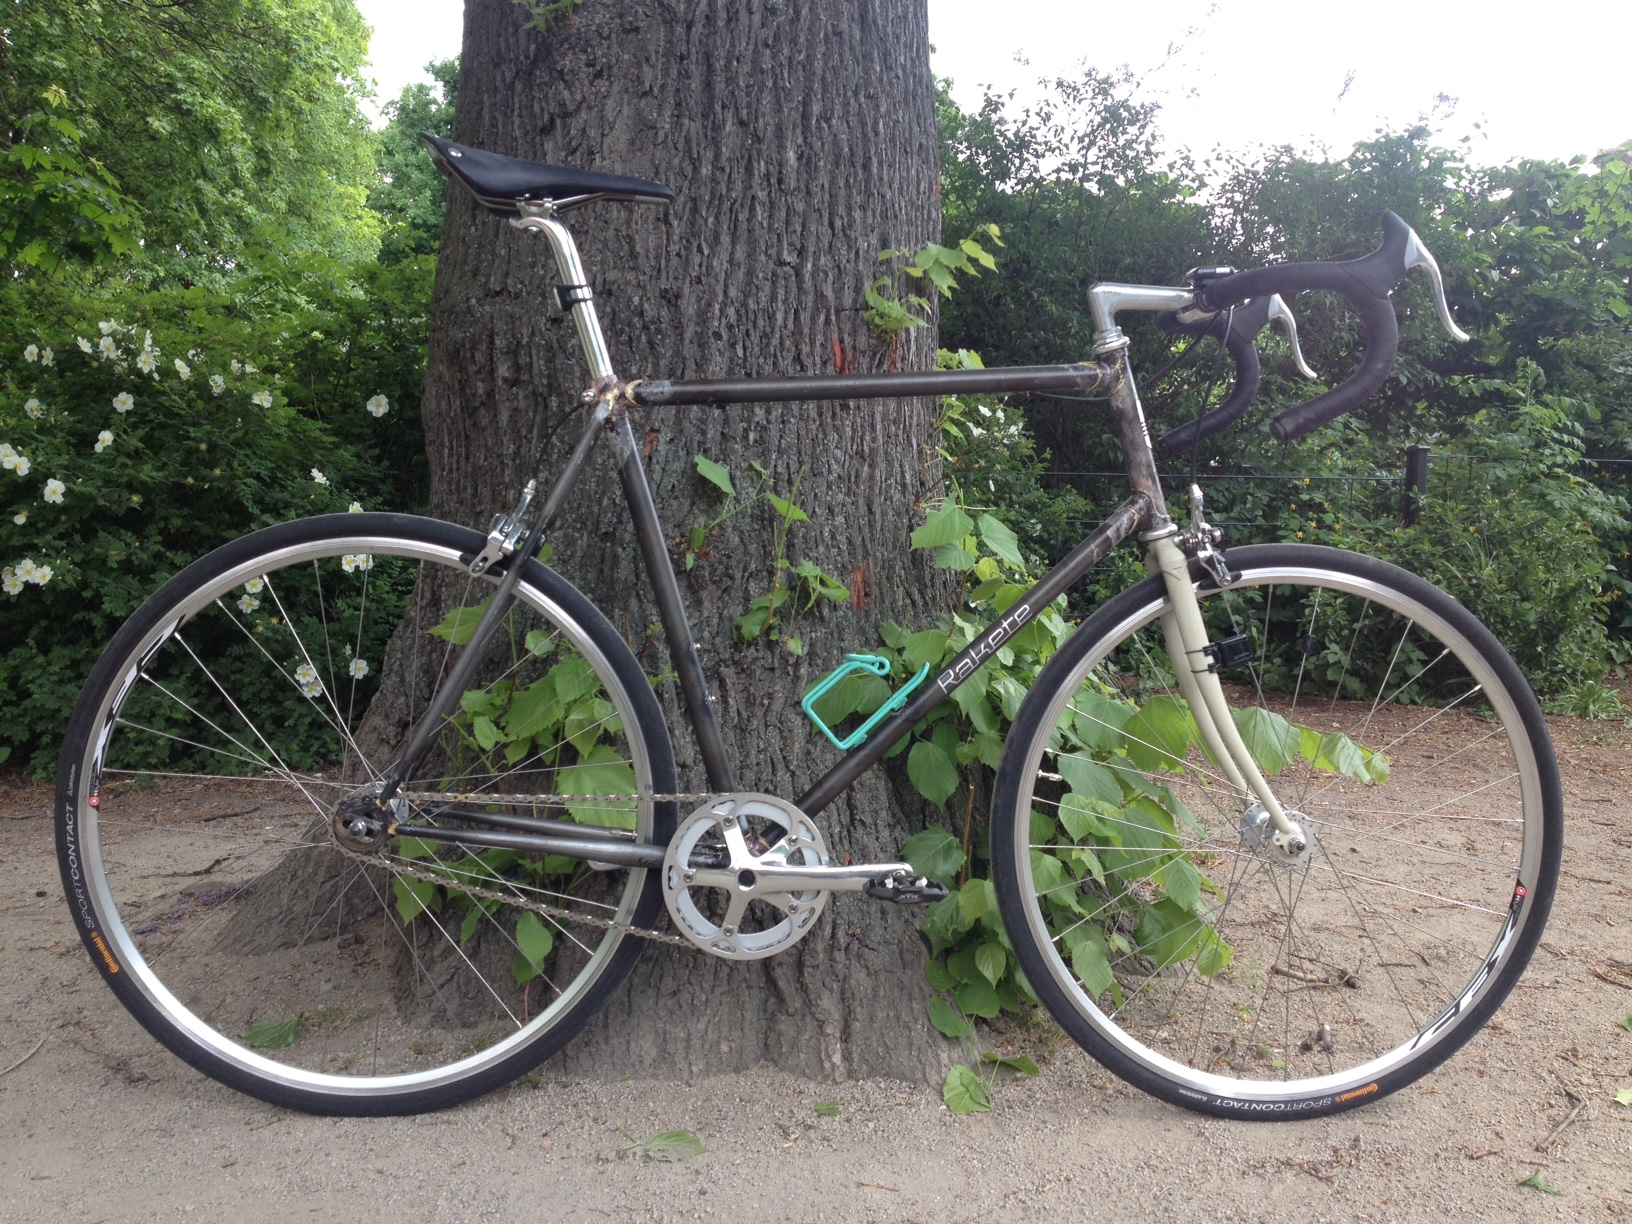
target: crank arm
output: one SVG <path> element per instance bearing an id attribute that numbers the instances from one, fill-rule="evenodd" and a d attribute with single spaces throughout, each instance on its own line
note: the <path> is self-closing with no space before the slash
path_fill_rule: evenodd
<path id="1" fill-rule="evenodd" d="M 697 869 L 687 875 L 688 884 L 729 890 L 746 895 L 797 893 L 814 890 L 838 892 L 862 892 L 873 880 L 898 873 L 914 874 L 909 863 L 884 863 L 835 866 L 817 866 L 758 864 L 738 870 Z"/>

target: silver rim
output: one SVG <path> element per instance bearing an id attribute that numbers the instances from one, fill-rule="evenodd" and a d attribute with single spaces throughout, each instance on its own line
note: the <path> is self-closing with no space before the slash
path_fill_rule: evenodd
<path id="1" fill-rule="evenodd" d="M 1531 900 L 1515 901 L 1515 883 L 1535 880 L 1543 850 L 1539 767 L 1513 701 L 1478 650 L 1437 614 L 1392 588 L 1333 569 L 1290 565 L 1253 568 L 1230 593 L 1202 598 L 1212 638 L 1245 632 L 1253 647 L 1251 663 L 1224 676 L 1232 708 L 1261 708 L 1388 757 L 1388 778 L 1367 784 L 1294 757 L 1270 780 L 1314 837 L 1308 863 L 1291 868 L 1273 861 L 1244 831 L 1249 804 L 1193 746 L 1178 768 L 1150 768 L 1154 754 L 1141 747 L 1144 764 L 1084 747 L 1057 730 L 1028 747 L 1015 822 L 1016 861 L 1031 939 L 1076 1016 L 1119 1053 L 1198 1100 L 1338 1102 L 1374 1091 L 1377 1079 L 1429 1054 L 1500 974 Z M 1143 703 L 1172 693 L 1158 621 L 1165 598 L 1151 600 L 1105 632 L 1055 694 L 1039 725 L 1052 729 L 1104 721 L 1102 699 Z M 1072 772 L 1087 790 L 1106 776 L 1076 767 L 1083 760 L 1106 766 L 1119 784 L 1166 787 L 1195 820 L 1176 819 L 1167 839 L 1108 820 L 1079 838 L 1066 828 Z M 1121 897 L 1171 901 L 1163 872 L 1175 849 L 1188 851 L 1204 879 L 1188 927 L 1136 927 Z M 1105 880 L 1061 878 L 1032 854 L 1067 860 L 1078 847 L 1118 861 Z M 1084 923 L 1098 923 L 1119 993 L 1084 986 L 1074 965 L 1101 986 L 1094 952 L 1073 956 Z M 1209 926 L 1229 949 L 1228 964 L 1181 944 Z M 1148 745 L 1159 722 L 1135 716 L 1127 737 Z M 1053 895 L 1069 892 L 1082 912 L 1063 915 Z M 1103 830 L 1143 847 L 1134 855 Z M 1033 831 L 1028 810 L 1053 821 Z"/>
<path id="2" fill-rule="evenodd" d="M 341 856 L 320 825 L 335 800 L 378 774 L 358 741 L 390 631 L 404 627 L 392 649 L 419 669 L 445 669 L 453 646 L 426 633 L 444 606 L 472 606 L 492 585 L 467 576 L 455 549 L 401 537 L 361 534 L 288 546 L 239 564 L 180 601 L 132 651 L 94 717 L 77 799 L 81 849 L 92 905 L 125 977 L 184 1038 L 241 1072 L 269 1083 L 334 1096 L 388 1096 L 423 1091 L 479 1075 L 556 1028 L 598 980 L 623 940 L 620 932 L 549 919 L 524 935 L 512 906 L 478 914 L 457 880 L 620 922 L 631 920 L 647 872 L 476 861 L 445 845 L 434 854 L 395 838 L 378 868 Z M 517 591 L 522 611 L 479 691 L 519 693 L 550 675 L 578 676 L 568 697 L 537 701 L 545 725 L 571 708 L 590 712 L 523 743 L 519 757 L 481 751 L 471 717 L 446 736 L 438 776 L 410 788 L 495 794 L 556 790 L 566 769 L 617 779 L 606 790 L 651 795 L 651 767 L 629 698 L 585 630 L 525 580 Z M 649 839 L 653 804 L 630 797 L 537 814 L 624 825 Z M 415 580 L 434 570 L 451 589 L 430 612 L 405 597 Z M 393 868 L 404 861 L 450 878 L 414 913 L 414 888 L 432 887 Z M 308 726 L 298 762 L 286 748 L 290 710 Z"/>

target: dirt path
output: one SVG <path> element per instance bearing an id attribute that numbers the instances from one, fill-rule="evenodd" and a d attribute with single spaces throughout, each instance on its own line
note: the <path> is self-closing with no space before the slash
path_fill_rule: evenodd
<path id="1" fill-rule="evenodd" d="M 1073 1047 L 1059 1046 L 1038 1079 L 1000 1083 L 994 1113 L 956 1119 L 931 1088 L 880 1081 L 817 1084 L 759 1068 L 696 1082 L 553 1083 L 548 1074 L 443 1115 L 376 1121 L 319 1119 L 275 1110 L 206 1080 L 164 1051 L 129 1019 L 92 970 L 70 926 L 57 880 L 46 788 L 0 778 L 0 1072 L 44 1045 L 0 1080 L 0 1221 L 101 1221 L 199 1218 L 261 1220 L 541 1220 L 1010 1221 L 1078 1218 L 1256 1220 L 1632 1220 L 1632 1109 L 1614 1104 L 1614 1091 L 1632 1087 L 1632 1032 L 1617 1026 L 1632 1006 L 1632 870 L 1632 733 L 1617 725 L 1553 720 L 1565 777 L 1567 840 L 1562 885 L 1543 948 L 1498 1019 L 1445 1068 L 1398 1095 L 1332 1120 L 1257 1126 L 1204 1119 L 1152 1101 L 1114 1081 Z M 709 1151 L 684 1163 L 598 1159 L 604 1149 L 675 1128 L 695 1131 Z M 1586 1103 L 1545 1153 L 1536 1149 L 1577 1107 Z M 1557 1196 L 1517 1184 L 1538 1171 Z M 824 1101 L 838 1101 L 838 1117 L 815 1112 Z"/>

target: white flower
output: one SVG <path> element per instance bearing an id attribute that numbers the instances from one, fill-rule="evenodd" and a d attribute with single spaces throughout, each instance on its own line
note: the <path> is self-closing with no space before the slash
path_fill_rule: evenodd
<path id="1" fill-rule="evenodd" d="M 97 348 L 104 356 L 111 357 L 115 356 L 117 352 L 117 343 L 111 335 L 104 335 L 98 343 Z"/>
<path id="2" fill-rule="evenodd" d="M 95 452 L 100 453 L 105 449 L 112 444 L 114 437 L 112 431 L 104 429 L 99 433 L 97 441 L 94 447 Z"/>
<path id="3" fill-rule="evenodd" d="M 189 349 L 187 353 L 187 357 L 189 361 L 197 362 L 202 359 L 202 355 L 198 349 Z"/>
<path id="4" fill-rule="evenodd" d="M 990 408 L 983 404 L 977 405 L 977 409 L 981 414 L 982 416 L 991 417 L 992 413 Z"/>
<path id="5" fill-rule="evenodd" d="M 245 583 L 245 590 L 251 594 L 257 594 L 263 590 L 265 585 L 263 578 L 258 577 L 252 579 Z"/>
<path id="6" fill-rule="evenodd" d="M 342 340 L 338 346 L 340 351 L 343 353 L 349 352 L 349 340 Z"/>
<path id="7" fill-rule="evenodd" d="M 18 588 L 6 588 L 13 593 L 24 583 L 32 583 L 38 585 L 44 585 L 50 581 L 54 571 L 51 566 L 38 566 L 29 558 L 24 558 L 14 569 L 8 569 L 4 572 L 7 577 L 17 579 Z"/>
<path id="8" fill-rule="evenodd" d="M 147 375 L 153 373 L 156 367 L 156 353 L 150 349 L 144 349 L 135 360 L 140 371 Z"/>
<path id="9" fill-rule="evenodd" d="M 190 369 L 186 363 L 180 358 L 174 359 L 174 366 L 181 380 L 185 381 L 190 379 L 191 373 Z"/>
<path id="10" fill-rule="evenodd" d="M 376 394 L 367 401 L 366 408 L 375 418 L 382 417 L 389 409 L 389 404 L 386 396 L 382 394 Z"/>
<path id="11" fill-rule="evenodd" d="M 94 351 L 93 346 L 90 341 L 82 337 L 76 337 L 76 341 L 79 348 L 84 352 L 88 354 Z"/>
<path id="12" fill-rule="evenodd" d="M 13 523 L 19 526 L 26 524 L 28 513 L 26 509 L 13 516 Z"/>
<path id="13" fill-rule="evenodd" d="M 30 344 L 24 349 L 24 355 L 25 361 L 32 363 L 38 359 L 39 353 L 38 345 Z"/>
<path id="14" fill-rule="evenodd" d="M 355 679 L 359 679 L 365 677 L 369 671 L 369 666 L 367 662 L 360 658 L 356 658 L 351 661 L 348 669 L 351 675 Z"/>
<path id="15" fill-rule="evenodd" d="M 33 580 L 37 585 L 44 585 L 50 581 L 54 572 L 51 566 L 39 566 L 35 568 Z"/>
<path id="16" fill-rule="evenodd" d="M 257 368 L 252 364 L 246 362 L 243 367 L 244 373 L 252 374 L 257 372 Z"/>
<path id="17" fill-rule="evenodd" d="M 31 398 L 25 402 L 23 408 L 24 412 L 32 419 L 39 419 L 43 414 L 43 410 L 40 401 L 36 398 Z"/>
<path id="18" fill-rule="evenodd" d="M 237 602 L 238 606 L 243 613 L 248 614 L 253 613 L 260 605 L 261 601 L 252 595 L 244 594 Z"/>
<path id="19" fill-rule="evenodd" d="M 319 469 L 315 467 L 311 469 L 311 477 L 313 481 L 321 486 L 327 487 L 330 482 L 326 475 Z"/>
<path id="20" fill-rule="evenodd" d="M 51 478 L 45 483 L 43 496 L 46 503 L 61 504 L 64 500 L 63 495 L 66 487 L 63 481 L 57 478 Z"/>
<path id="21" fill-rule="evenodd" d="M 52 366 L 54 363 L 54 355 L 53 350 L 49 347 L 45 347 L 40 354 L 40 364 L 43 366 Z"/>
<path id="22" fill-rule="evenodd" d="M 224 377 L 218 374 L 209 375 L 209 384 L 214 395 L 219 396 L 225 391 L 225 382 Z"/>
<path id="23" fill-rule="evenodd" d="M 0 587 L 8 594 L 14 595 L 22 590 L 24 583 L 12 568 L 6 568 L 0 575 Z"/>
<path id="24" fill-rule="evenodd" d="M 23 477 L 27 476 L 31 468 L 31 462 L 26 455 L 18 455 L 14 464 L 8 465 L 14 467 L 15 472 L 19 477 Z"/>
<path id="25" fill-rule="evenodd" d="M 99 323 L 99 328 L 103 336 L 107 336 L 117 329 L 117 323 L 112 321 L 104 321 Z"/>
<path id="26" fill-rule="evenodd" d="M 322 692 L 322 686 L 316 669 L 309 663 L 303 663 L 295 669 L 294 677 L 302 693 L 309 698 L 314 698 Z"/>
<path id="27" fill-rule="evenodd" d="M 367 570 L 373 567 L 372 555 L 368 554 L 349 554 L 341 556 L 341 563 L 344 570 L 349 573 L 359 570 Z"/>
<path id="28" fill-rule="evenodd" d="M 0 460 L 13 459 L 17 453 L 9 443 L 0 443 Z"/>
<path id="29" fill-rule="evenodd" d="M 264 408 L 268 408 L 272 406 L 273 398 L 269 391 L 262 390 L 255 393 L 251 396 L 252 403 Z"/>
<path id="30" fill-rule="evenodd" d="M 230 365 L 231 372 L 236 375 L 242 372 L 242 365 L 238 360 L 234 359 Z"/>
<path id="31" fill-rule="evenodd" d="M 360 502 L 354 501 L 349 504 L 348 511 L 350 513 L 363 513 L 363 508 Z"/>
<path id="32" fill-rule="evenodd" d="M 131 410 L 135 404 L 133 398 L 129 392 L 121 392 L 112 400 L 112 405 L 116 411 L 122 414 Z"/>
<path id="33" fill-rule="evenodd" d="M 144 334 L 144 350 L 158 352 L 154 349 L 151 331 L 147 330 Z"/>
<path id="34" fill-rule="evenodd" d="M 12 573 L 23 582 L 34 582 L 35 564 L 30 558 L 25 558 L 17 564 L 14 570 L 6 571 Z"/>

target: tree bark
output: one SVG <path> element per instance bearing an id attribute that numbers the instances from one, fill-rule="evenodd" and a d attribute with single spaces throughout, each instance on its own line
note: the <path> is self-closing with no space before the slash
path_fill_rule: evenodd
<path id="1" fill-rule="evenodd" d="M 914 329 L 893 347 L 868 335 L 861 309 L 882 248 L 916 248 L 938 236 L 938 188 L 932 87 L 924 0 L 695 0 L 590 0 L 546 35 L 527 28 L 515 0 L 467 0 L 456 139 L 496 152 L 663 181 L 678 192 L 670 209 L 604 203 L 569 215 L 622 378 L 792 374 L 931 365 L 934 327 Z M 940 492 L 932 401 L 651 410 L 635 422 L 661 519 L 673 538 L 718 513 L 720 496 L 695 473 L 696 454 L 727 465 L 739 487 L 753 484 L 749 461 L 763 464 L 780 496 L 794 489 L 812 521 L 792 527 L 788 558 L 808 558 L 852 587 L 852 600 L 801 618 L 802 658 L 764 640 L 742 649 L 732 641 L 734 620 L 773 585 L 772 512 L 763 502 L 720 527 L 681 582 L 739 787 L 793 798 L 837 758 L 799 712 L 798 696 L 850 651 L 870 648 L 883 621 L 924 624 L 952 593 L 907 541 L 922 501 Z M 945 1064 L 944 1043 L 926 1025 L 925 950 L 915 913 L 839 894 L 812 935 L 768 962 L 730 963 L 696 952 L 653 947 L 623 994 L 555 1066 L 556 1073 L 690 1075 L 766 1062 L 813 1076 L 923 1078 Z M 436 516 L 479 526 L 512 502 L 542 444 L 555 471 L 578 434 L 579 412 L 552 438 L 545 427 L 588 382 L 571 325 L 550 303 L 555 271 L 543 240 L 508 227 L 453 189 L 444 229 L 423 410 Z M 606 447 L 553 536 L 554 565 L 584 590 L 624 633 L 653 676 L 672 674 Z M 822 814 L 834 857 L 887 862 L 923 819 L 877 770 Z M 671 682 L 660 685 L 686 789 L 706 789 L 698 753 Z"/>

